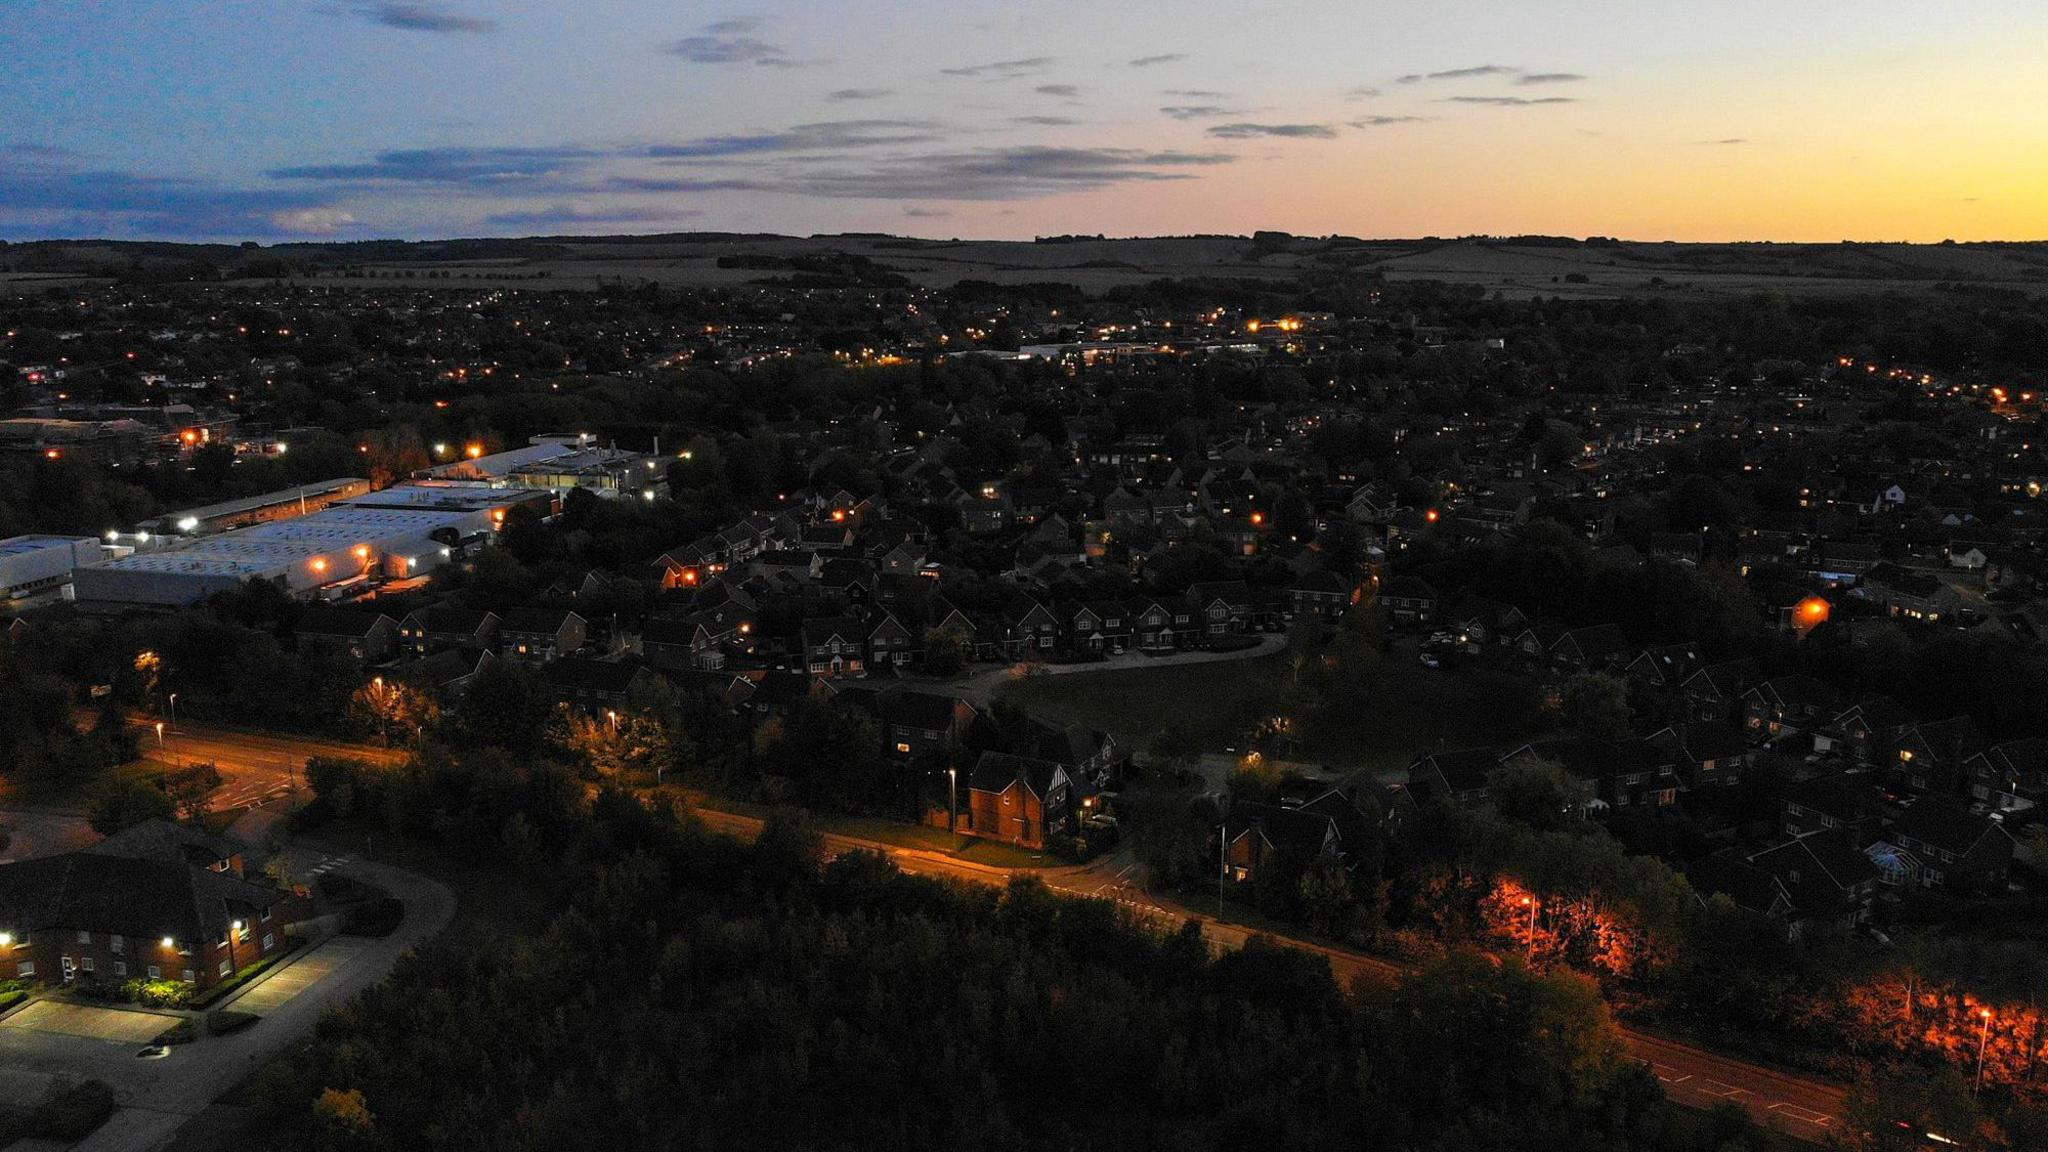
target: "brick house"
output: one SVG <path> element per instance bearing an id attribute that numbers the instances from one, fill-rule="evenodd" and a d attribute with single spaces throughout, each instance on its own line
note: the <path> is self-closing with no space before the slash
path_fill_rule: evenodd
<path id="1" fill-rule="evenodd" d="M 94 981 L 111 984 L 134 978 L 172 980 L 208 988 L 281 949 L 292 906 L 288 892 L 245 877 L 240 852 L 211 835 L 156 820 L 128 830 L 86 850 L 0 865 L 0 978 L 38 979 L 55 984 Z"/>
<path id="2" fill-rule="evenodd" d="M 1324 812 L 1246 802 L 1232 805 L 1221 826 L 1223 871 L 1229 881 L 1241 884 L 1255 881 L 1260 870 L 1288 857 L 1303 865 L 1320 855 L 1341 855 L 1341 840 L 1336 818 Z"/>
<path id="3" fill-rule="evenodd" d="M 497 651 L 511 658 L 532 664 L 543 664 L 581 649 L 587 638 L 587 623 L 579 613 L 565 609 L 528 608 L 509 612 L 502 619 L 499 630 Z"/>
<path id="4" fill-rule="evenodd" d="M 495 646 L 501 619 L 496 613 L 484 610 L 469 610 L 446 607 L 431 607 L 410 612 L 400 624 L 400 639 L 404 646 L 416 655 L 451 649 L 484 650 Z"/>
<path id="5" fill-rule="evenodd" d="M 976 836 L 1004 841 L 1035 849 L 1044 849 L 1048 837 L 1069 829 L 1073 815 L 1073 786 L 1063 767 L 1050 761 L 987 750 L 981 754 L 969 776 L 969 830 Z"/>
<path id="6" fill-rule="evenodd" d="M 370 608 L 316 605 L 307 608 L 293 627 L 299 650 L 306 654 L 316 650 L 341 653 L 359 665 L 381 663 L 397 653 L 399 642 L 399 622 L 383 612 Z"/>

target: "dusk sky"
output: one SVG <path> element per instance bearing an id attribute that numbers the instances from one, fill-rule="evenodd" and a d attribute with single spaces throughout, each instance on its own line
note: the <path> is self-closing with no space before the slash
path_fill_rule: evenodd
<path id="1" fill-rule="evenodd" d="M 1378 237 L 1533 232 L 1654 239 L 2048 239 L 2048 6 L 2037 0 L 1708 0 L 1482 0 L 1289 2 L 761 3 L 740 7 L 641 0 L 421 0 L 411 3 L 8 0 L 0 19 L 0 237 L 369 238 L 724 230 L 1020 237 L 1064 231 L 1132 235 L 1272 229 Z"/>

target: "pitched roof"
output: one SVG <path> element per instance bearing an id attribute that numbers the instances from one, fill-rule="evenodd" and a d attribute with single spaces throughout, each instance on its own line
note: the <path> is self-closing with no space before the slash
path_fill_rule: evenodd
<path id="1" fill-rule="evenodd" d="M 1000 793 L 1014 784 L 1020 784 L 1037 797 L 1044 798 L 1057 779 L 1065 775 L 1062 766 L 1049 760 L 994 751 L 983 751 L 969 776 L 971 790 Z"/>
<path id="2" fill-rule="evenodd" d="M 18 933 L 52 930 L 79 930 L 145 938 L 169 937 L 180 942 L 213 940 L 225 934 L 230 919 L 271 908 L 287 899 L 281 890 L 185 863 L 95 852 L 77 852 L 0 865 L 0 921 Z"/>

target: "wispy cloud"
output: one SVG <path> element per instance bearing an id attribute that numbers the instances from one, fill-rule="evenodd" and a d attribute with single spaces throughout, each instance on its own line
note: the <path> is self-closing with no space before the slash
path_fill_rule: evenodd
<path id="1" fill-rule="evenodd" d="M 1194 100 L 1202 100 L 1223 99 L 1228 97 L 1229 93 L 1221 91 L 1205 89 L 1184 89 L 1162 89 L 1162 95 Z"/>
<path id="2" fill-rule="evenodd" d="M 1076 126 L 1080 121 L 1073 118 L 1053 115 L 1024 115 L 1011 118 L 1011 122 L 1019 124 L 1049 127 Z"/>
<path id="3" fill-rule="evenodd" d="M 1335 138 L 1338 134 L 1335 128 L 1326 124 L 1269 124 L 1244 122 L 1211 126 L 1206 132 L 1211 136 L 1225 139 L 1272 138 L 1327 139 Z"/>
<path id="4" fill-rule="evenodd" d="M 783 68 L 798 68 L 802 64 L 781 47 L 763 40 L 753 34 L 760 29 L 760 22 L 750 18 L 721 20 L 705 26 L 697 34 L 672 41 L 663 47 L 662 52 L 693 63 L 708 64 L 749 64 L 760 67 Z"/>
<path id="5" fill-rule="evenodd" d="M 943 75 L 974 78 L 1005 79 L 1040 74 L 1053 65 L 1055 58 L 1041 56 L 941 69 Z"/>
<path id="6" fill-rule="evenodd" d="M 1383 93 L 1380 88 L 1373 86 L 1357 86 L 1346 92 L 1345 96 L 1346 100 L 1365 100 L 1379 97 Z"/>
<path id="7" fill-rule="evenodd" d="M 89 170 L 58 163 L 42 166 L 0 165 L 0 229 L 26 229 L 43 236 L 135 235 L 189 237 L 266 236 L 337 233 L 353 226 L 356 219 L 325 190 L 306 188 L 253 188 L 224 184 L 214 180 L 115 170 Z"/>
<path id="8" fill-rule="evenodd" d="M 1476 66 L 1422 73 L 1412 73 L 1398 77 L 1396 82 L 1400 84 L 1412 84 L 1429 81 L 1459 80 L 1501 76 L 1513 76 L 1521 73 L 1522 69 L 1512 66 L 1487 64 Z"/>
<path id="9" fill-rule="evenodd" d="M 902 213 L 908 218 L 944 218 L 949 217 L 953 214 L 950 210 L 928 208 L 919 206 L 907 206 Z"/>
<path id="10" fill-rule="evenodd" d="M 408 31 L 448 34 L 480 34 L 496 30 L 499 24 L 495 20 L 463 15 L 436 3 L 413 3 L 389 2 L 359 6 L 353 10 L 359 16 L 386 27 Z"/>
<path id="11" fill-rule="evenodd" d="M 1710 146 L 1730 146 L 1748 144 L 1748 138 L 1730 137 L 1696 141 L 1697 144 Z"/>
<path id="12" fill-rule="evenodd" d="M 831 101 L 839 102 L 862 101 L 880 99 L 893 95 L 893 90 L 886 88 L 847 88 L 835 90 L 827 94 L 826 98 Z"/>
<path id="13" fill-rule="evenodd" d="M 385 151 L 377 154 L 370 161 L 351 164 L 302 165 L 270 170 L 269 177 L 289 181 L 379 182 L 498 185 L 532 180 L 581 168 L 605 153 L 592 149 L 566 146 L 558 147 L 450 147 Z"/>
<path id="14" fill-rule="evenodd" d="M 658 158 L 693 160 L 776 153 L 854 150 L 864 148 L 929 143 L 941 138 L 942 126 L 935 121 L 874 119 L 824 122 L 799 125 L 777 132 L 706 137 L 680 143 L 656 145 L 646 149 L 645 155 Z"/>
<path id="15" fill-rule="evenodd" d="M 1465 95 L 1445 98 L 1447 102 L 1472 105 L 1504 107 L 1525 107 L 1577 103 L 1576 98 L 1566 97 L 1529 98 L 1512 96 L 1479 96 Z"/>
<path id="16" fill-rule="evenodd" d="M 540 207 L 504 211 L 486 216 L 483 222 L 494 227 L 552 230 L 586 228 L 592 226 L 608 226 L 657 224 L 685 219 L 701 215 L 697 209 L 669 207 L 608 206 L 580 203 L 559 203 Z"/>
<path id="17" fill-rule="evenodd" d="M 891 157 L 860 166 L 787 165 L 749 178 L 748 185 L 753 190 L 819 198 L 937 201 L 1017 201 L 1125 184 L 1188 180 L 1202 169 L 1235 162 L 1230 154 L 1109 148 L 1017 147 Z"/>
<path id="18" fill-rule="evenodd" d="M 1515 85 L 1528 86 L 1582 82 L 1588 79 L 1586 75 L 1570 72 L 1539 72 L 1520 75 L 1514 81 Z"/>
<path id="19" fill-rule="evenodd" d="M 1362 129 L 1429 122 L 1436 118 L 1417 115 L 1376 115 L 1348 122 L 1352 127 Z"/>
<path id="20" fill-rule="evenodd" d="M 1062 83 L 1054 83 L 1035 86 L 1034 90 L 1037 94 L 1062 98 L 1072 98 L 1079 95 L 1080 90 L 1077 85 Z"/>
<path id="21" fill-rule="evenodd" d="M 1128 62 L 1130 66 L 1142 68 L 1155 66 L 1180 61 L 1188 57 L 1183 53 L 1163 53 L 1165 54 L 1148 55 L 1133 59 Z"/>
<path id="22" fill-rule="evenodd" d="M 1204 119 L 1213 119 L 1244 114 L 1244 110 L 1215 105 L 1174 105 L 1160 108 L 1160 112 L 1173 119 L 1185 121 Z"/>

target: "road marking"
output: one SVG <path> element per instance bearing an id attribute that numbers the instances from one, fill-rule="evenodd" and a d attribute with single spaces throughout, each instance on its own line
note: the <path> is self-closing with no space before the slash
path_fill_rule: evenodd
<path id="1" fill-rule="evenodd" d="M 1781 1113 L 1793 1119 L 1818 1126 L 1826 1126 L 1834 1120 L 1831 1116 L 1788 1103 L 1778 1103 L 1770 1106 L 1769 1111 Z"/>
<path id="2" fill-rule="evenodd" d="M 1692 1079 L 1692 1074 L 1674 1075 L 1667 1075 L 1667 1073 L 1677 1073 L 1677 1068 L 1652 1061 L 1651 1065 L 1655 1073 L 1660 1080 L 1669 1084 L 1682 1084 Z"/>
<path id="3" fill-rule="evenodd" d="M 1702 1078 L 1699 1082 L 1702 1091 L 1720 1098 L 1729 1099 L 1739 1095 L 1747 1094 L 1748 1090 L 1731 1086 L 1708 1078 Z"/>

